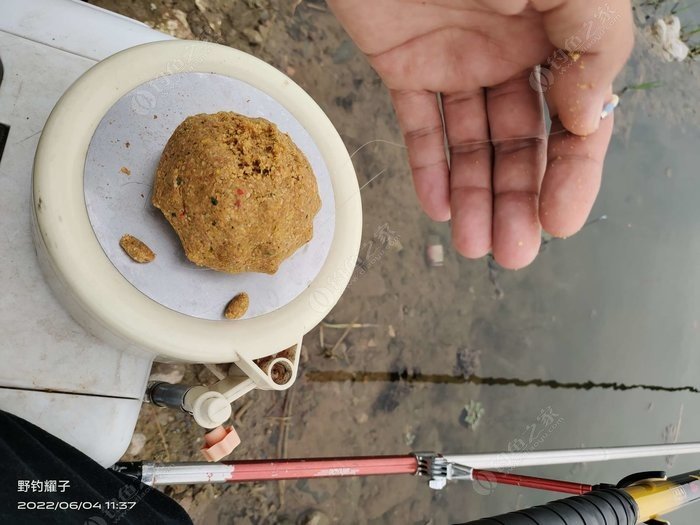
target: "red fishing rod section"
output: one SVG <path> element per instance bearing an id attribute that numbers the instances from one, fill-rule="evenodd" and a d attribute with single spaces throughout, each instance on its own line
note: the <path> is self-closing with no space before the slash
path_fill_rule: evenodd
<path id="1" fill-rule="evenodd" d="M 474 480 L 488 482 L 492 484 L 503 484 L 561 493 L 568 494 L 581 495 L 593 490 L 593 486 L 585 484 L 528 476 L 514 474 L 487 470 L 474 469 L 472 473 Z"/>
<path id="2" fill-rule="evenodd" d="M 409 474 L 414 475 L 418 472 L 419 464 L 415 455 L 401 455 L 399 456 L 377 456 L 350 458 L 305 459 L 232 461 L 223 463 L 232 467 L 231 477 L 226 481 L 233 482 L 280 480 L 353 476 L 364 476 Z M 594 488 L 590 485 L 496 471 L 473 469 L 472 474 L 474 480 L 495 484 L 511 485 L 567 494 L 579 495 L 590 491 Z"/>
<path id="3" fill-rule="evenodd" d="M 417 474 L 418 464 L 416 457 L 412 455 L 401 455 L 399 456 L 378 456 L 343 458 L 263 460 L 226 461 L 221 463 L 232 467 L 231 476 L 228 482 L 264 481 L 275 480 L 286 480 L 306 478 L 320 478 L 354 476 L 396 475 L 401 474 Z"/>

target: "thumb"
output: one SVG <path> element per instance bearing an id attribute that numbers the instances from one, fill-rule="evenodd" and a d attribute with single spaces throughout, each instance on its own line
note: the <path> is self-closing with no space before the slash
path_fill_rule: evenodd
<path id="1" fill-rule="evenodd" d="M 630 0 L 532 0 L 532 6 L 542 13 L 545 30 L 552 44 L 557 48 L 543 65 L 538 78 L 541 88 L 545 93 L 552 115 L 557 115 L 565 128 L 576 135 L 587 135 L 596 131 L 600 123 L 601 113 L 605 104 L 610 101 L 611 86 L 615 77 L 624 65 L 632 49 L 634 41 L 634 30 Z"/>

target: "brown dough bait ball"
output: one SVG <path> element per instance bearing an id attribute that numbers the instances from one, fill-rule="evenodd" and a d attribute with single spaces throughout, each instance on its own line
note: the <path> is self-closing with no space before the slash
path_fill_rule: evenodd
<path id="1" fill-rule="evenodd" d="M 262 118 L 251 119 L 229 111 L 213 114 L 201 114 L 189 117 L 178 126 L 166 145 L 157 170 L 152 201 L 163 213 L 179 236 L 187 257 L 195 264 L 231 273 L 250 272 L 275 273 L 282 261 L 311 239 L 313 234 L 313 220 L 321 205 L 316 179 L 306 158 L 287 135 L 279 131 L 275 125 Z"/>
<path id="2" fill-rule="evenodd" d="M 149 263 L 155 259 L 155 254 L 147 245 L 137 238 L 129 234 L 125 234 L 120 239 L 119 243 L 122 248 L 133 261 L 140 263 Z"/>
<path id="3" fill-rule="evenodd" d="M 249 306 L 249 297 L 247 293 L 244 292 L 237 294 L 234 298 L 230 300 L 226 307 L 224 312 L 224 316 L 228 319 L 238 319 L 243 316 L 246 312 Z"/>

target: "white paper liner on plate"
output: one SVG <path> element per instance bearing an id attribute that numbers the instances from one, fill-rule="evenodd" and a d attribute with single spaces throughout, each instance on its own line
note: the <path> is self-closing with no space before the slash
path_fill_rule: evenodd
<path id="1" fill-rule="evenodd" d="M 181 313 L 202 319 L 221 320 L 224 306 L 236 293 L 247 292 L 250 298 L 250 305 L 244 319 L 268 313 L 290 302 L 309 286 L 320 270 L 328 254 L 334 231 L 335 221 L 333 190 L 328 170 L 318 149 L 307 132 L 282 105 L 261 91 L 242 81 L 222 75 L 202 73 L 176 73 L 142 84 L 120 99 L 104 116 L 93 135 L 87 154 L 84 175 L 84 191 L 89 218 L 100 245 L 114 266 L 133 286 L 158 303 Z M 317 180 L 322 206 L 314 221 L 314 234 L 312 240 L 283 262 L 275 275 L 248 273 L 233 275 L 197 267 L 186 258 L 177 235 L 158 209 L 150 204 L 154 174 L 164 146 L 174 130 L 186 117 L 200 113 L 214 113 L 219 111 L 232 111 L 251 117 L 263 117 L 276 124 L 282 132 L 287 133 L 309 160 Z M 119 247 L 119 238 L 128 233 L 142 239 L 156 254 L 156 260 L 147 264 L 134 263 Z M 129 176 L 121 168 L 129 170 Z"/>

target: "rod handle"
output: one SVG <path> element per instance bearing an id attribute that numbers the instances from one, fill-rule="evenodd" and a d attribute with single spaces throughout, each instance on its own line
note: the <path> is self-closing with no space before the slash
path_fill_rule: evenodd
<path id="1" fill-rule="evenodd" d="M 636 525 L 638 516 L 638 508 L 636 502 L 628 493 L 621 489 L 611 487 L 595 490 L 582 495 L 553 501 L 543 505 L 501 515 L 468 522 L 461 525 Z"/>

